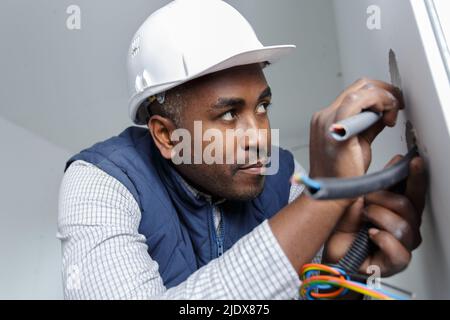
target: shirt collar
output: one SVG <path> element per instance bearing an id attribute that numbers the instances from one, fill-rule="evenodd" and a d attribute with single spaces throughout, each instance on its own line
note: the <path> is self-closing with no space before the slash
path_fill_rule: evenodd
<path id="1" fill-rule="evenodd" d="M 189 190 L 196 199 L 200 199 L 202 198 L 214 205 L 218 205 L 221 204 L 227 200 L 223 198 L 216 200 L 218 199 L 214 199 L 211 195 L 204 193 L 198 190 L 191 185 L 179 174 L 175 170 L 175 174 L 178 175 L 179 179 L 184 186 Z"/>

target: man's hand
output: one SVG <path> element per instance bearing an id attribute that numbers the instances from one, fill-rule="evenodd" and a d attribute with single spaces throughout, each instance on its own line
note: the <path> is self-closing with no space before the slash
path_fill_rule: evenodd
<path id="1" fill-rule="evenodd" d="M 399 196 L 389 193 L 378 193 L 362 199 L 347 199 L 319 201 L 305 195 L 298 198 L 271 218 L 269 222 L 275 236 L 295 269 L 299 270 L 304 264 L 309 263 L 325 242 L 325 259 L 334 263 L 345 254 L 362 224 L 362 209 L 366 207 L 367 217 L 380 231 L 371 237 L 381 250 L 365 261 L 365 266 L 372 263 L 381 265 L 384 275 L 397 272 L 407 264 L 410 258 L 410 251 L 421 241 L 418 232 L 420 221 L 420 215 L 422 211 L 425 194 L 424 183 L 414 183 L 422 180 L 423 164 L 421 159 L 417 159 L 412 162 L 414 168 L 409 179 L 406 197 Z M 387 126 L 394 126 L 397 119 L 398 111 L 404 107 L 402 95 L 399 89 L 380 81 L 363 79 L 357 81 L 347 89 L 327 108 L 315 114 L 311 122 L 310 147 L 310 176 L 314 178 L 321 177 L 353 177 L 365 175 L 371 161 L 371 144 L 378 134 Z M 360 113 L 366 109 L 383 113 L 382 119 L 373 126 L 360 134 L 344 142 L 336 142 L 329 134 L 329 128 L 332 124 Z"/>
<path id="2" fill-rule="evenodd" d="M 315 114 L 311 122 L 310 143 L 310 177 L 349 177 L 360 176 L 366 173 L 371 161 L 371 150 L 370 146 L 372 142 L 385 126 L 393 127 L 395 125 L 399 109 L 405 108 L 400 90 L 385 82 L 366 79 L 361 79 L 350 86 L 327 108 Z M 383 117 L 378 123 L 359 135 L 343 142 L 338 142 L 331 138 L 328 131 L 332 124 L 358 114 L 367 109 L 383 113 Z"/>
<path id="3" fill-rule="evenodd" d="M 357 200 L 346 212 L 333 233 L 325 245 L 324 263 L 336 263 L 345 255 L 363 224 L 369 222 L 375 226 L 369 232 L 370 238 L 377 248 L 364 262 L 360 269 L 361 273 L 366 274 L 368 266 L 375 265 L 379 267 L 382 276 L 389 276 L 397 273 L 405 269 L 411 260 L 411 252 L 418 247 L 421 242 L 420 228 L 422 213 L 424 209 L 427 186 L 423 160 L 417 156 L 410 164 L 410 174 L 407 181 L 404 195 L 386 191 L 375 192 Z M 388 167 L 401 160 L 402 156 L 397 156 L 388 163 Z"/>

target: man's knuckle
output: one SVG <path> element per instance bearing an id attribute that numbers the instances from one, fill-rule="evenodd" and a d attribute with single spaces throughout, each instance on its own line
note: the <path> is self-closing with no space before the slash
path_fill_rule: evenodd
<path id="1" fill-rule="evenodd" d="M 357 93 L 354 92 L 347 94 L 342 103 L 342 105 L 346 105 L 350 104 L 359 99 L 359 97 L 360 97 L 358 93 Z"/>
<path id="2" fill-rule="evenodd" d="M 378 242 L 377 244 L 381 250 L 384 250 L 387 246 L 389 243 L 389 239 L 386 233 L 382 232 L 381 231 L 378 235 Z"/>
<path id="3" fill-rule="evenodd" d="M 412 259 L 412 255 L 410 251 L 407 251 L 407 253 L 405 255 L 404 263 L 405 267 L 409 265 Z"/>
<path id="4" fill-rule="evenodd" d="M 362 77 L 358 79 L 357 83 L 361 85 L 362 86 L 364 86 L 370 83 L 370 79 L 367 77 Z"/>
<path id="5" fill-rule="evenodd" d="M 318 111 L 314 113 L 311 119 L 311 124 L 315 125 L 320 122 L 321 113 L 322 112 Z"/>
<path id="6" fill-rule="evenodd" d="M 397 208 L 402 212 L 406 212 L 411 209 L 411 205 L 410 200 L 403 196 L 400 197 L 399 196 L 396 202 L 397 202 Z"/>
<path id="7" fill-rule="evenodd" d="M 399 271 L 406 269 L 406 268 L 410 263 L 412 258 L 412 254 L 408 251 L 405 251 L 404 253 L 396 255 L 393 259 L 392 263 L 395 269 L 396 269 Z"/>
<path id="8" fill-rule="evenodd" d="M 402 238 L 412 234 L 412 229 L 410 225 L 407 221 L 403 220 L 401 220 L 401 221 L 397 223 L 396 229 L 396 233 L 395 235 L 398 240 L 401 240 Z"/>
<path id="9" fill-rule="evenodd" d="M 423 241 L 423 239 L 420 231 L 418 231 L 416 237 L 415 236 L 414 249 L 418 248 L 422 243 Z"/>

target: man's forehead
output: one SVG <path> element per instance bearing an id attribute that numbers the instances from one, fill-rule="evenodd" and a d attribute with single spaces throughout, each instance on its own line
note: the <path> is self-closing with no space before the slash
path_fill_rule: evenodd
<path id="1" fill-rule="evenodd" d="M 267 83 L 261 64 L 251 64 L 228 69 L 204 76 L 193 80 L 178 87 L 177 93 L 181 93 L 186 102 L 192 107 L 196 105 L 202 109 L 209 109 L 213 106 L 220 103 L 222 99 L 231 98 L 235 98 L 244 100 L 242 104 L 246 104 L 247 100 L 252 100 L 269 97 L 271 96 L 271 90 Z"/>

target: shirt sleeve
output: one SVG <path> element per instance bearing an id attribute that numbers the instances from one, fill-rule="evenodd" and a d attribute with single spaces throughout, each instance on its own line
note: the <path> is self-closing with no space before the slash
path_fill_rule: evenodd
<path id="1" fill-rule="evenodd" d="M 304 185 L 299 185 L 293 184 L 291 186 L 289 198 L 289 203 L 290 203 L 300 196 L 304 190 Z M 306 170 L 295 160 L 294 161 L 295 165 L 294 169 L 294 173 L 301 175 L 307 174 Z M 312 263 L 322 263 L 323 247 L 324 249 L 323 245 L 315 256 L 312 261 Z"/>
<path id="2" fill-rule="evenodd" d="M 145 237 L 138 232 L 141 215 L 139 207 L 131 193 L 118 181 L 93 165 L 82 161 L 77 161 L 70 166 L 64 176 L 60 190 L 58 221 L 58 238 L 61 240 L 64 296 L 68 299 L 297 299 L 300 282 L 297 273 L 284 253 L 266 221 L 242 238 L 222 256 L 212 261 L 192 274 L 187 280 L 174 288 L 166 289 L 158 270 L 158 264 L 148 255 Z M 302 192 L 291 190 L 292 200 Z"/>

